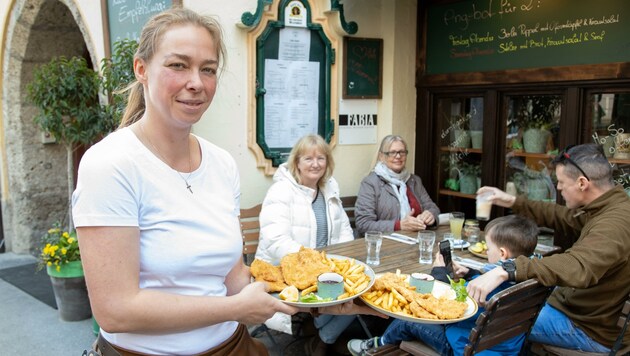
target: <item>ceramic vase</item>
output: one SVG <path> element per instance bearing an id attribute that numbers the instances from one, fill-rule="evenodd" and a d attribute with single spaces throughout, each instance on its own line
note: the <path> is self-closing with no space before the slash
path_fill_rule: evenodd
<path id="1" fill-rule="evenodd" d="M 470 148 L 471 146 L 471 137 L 469 131 L 459 129 L 455 129 L 454 132 L 455 137 L 453 142 L 452 142 L 451 146 L 455 147 L 464 148 Z"/>
<path id="2" fill-rule="evenodd" d="M 471 130 L 470 132 L 472 148 L 475 149 L 480 149 L 482 148 L 483 140 L 483 131 Z"/>
<path id="3" fill-rule="evenodd" d="M 548 130 L 535 128 L 530 128 L 525 130 L 523 134 L 523 144 L 525 152 L 532 153 L 545 153 L 548 139 L 551 134 Z"/>
<path id="4" fill-rule="evenodd" d="M 527 195 L 529 200 L 533 200 L 540 201 L 545 200 L 549 198 L 549 189 L 546 182 L 541 179 L 527 179 Z"/>
<path id="5" fill-rule="evenodd" d="M 477 180 L 476 176 L 472 175 L 461 175 L 460 178 L 460 192 L 466 194 L 475 194 L 477 190 Z"/>

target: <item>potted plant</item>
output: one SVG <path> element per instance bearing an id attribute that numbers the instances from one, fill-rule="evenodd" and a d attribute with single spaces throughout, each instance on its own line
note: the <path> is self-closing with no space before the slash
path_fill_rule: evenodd
<path id="1" fill-rule="evenodd" d="M 62 320 L 69 321 L 75 321 L 87 319 L 91 316 L 91 309 L 85 282 L 78 242 L 75 233 L 62 230 L 60 222 L 56 222 L 43 236 L 38 268 L 46 268 L 47 272 L 51 279 L 56 303 Z"/>
<path id="2" fill-rule="evenodd" d="M 33 79 L 27 86 L 28 97 L 39 110 L 33 121 L 44 131 L 50 133 L 57 141 L 65 146 L 67 153 L 68 223 L 68 231 L 74 231 L 71 210 L 71 196 L 74 189 L 73 173 L 74 169 L 73 152 L 80 145 L 90 145 L 118 127 L 126 101 L 116 90 L 125 86 L 133 80 L 133 54 L 138 44 L 131 40 L 123 40 L 115 43 L 112 58 L 102 60 L 101 68 L 102 76 L 88 66 L 87 61 L 80 57 L 67 58 L 63 57 L 53 58 L 50 62 L 35 69 Z M 102 91 L 109 99 L 109 104 L 102 104 L 98 98 Z"/>
<path id="3" fill-rule="evenodd" d="M 80 320 L 91 316 L 77 238 L 73 227 L 71 209 L 71 198 L 74 187 L 73 173 L 74 169 L 73 152 L 80 145 L 90 145 L 118 127 L 126 103 L 125 98 L 118 90 L 126 86 L 135 78 L 133 72 L 133 56 L 138 44 L 132 40 L 123 40 L 115 43 L 112 58 L 105 58 L 101 64 L 101 75 L 90 68 L 84 58 L 75 57 L 68 59 L 63 57 L 55 58 L 35 70 L 33 79 L 27 87 L 29 99 L 40 109 L 34 120 L 41 129 L 50 133 L 57 141 L 65 146 L 67 151 L 68 225 L 64 231 L 58 222 L 44 235 L 40 258 L 51 278 L 56 300 L 63 320 Z M 107 98 L 109 103 L 101 103 L 98 96 L 102 92 Z"/>
<path id="4" fill-rule="evenodd" d="M 108 100 L 108 105 L 103 105 L 103 110 L 105 111 L 109 121 L 117 126 L 121 119 L 126 105 L 126 96 L 120 91 L 136 79 L 133 69 L 133 58 L 139 44 L 135 40 L 123 39 L 114 43 L 112 57 L 103 59 L 101 63 L 101 87 Z"/>
<path id="5" fill-rule="evenodd" d="M 559 118 L 559 111 L 561 103 L 561 97 L 553 95 L 533 95 L 531 96 L 525 96 L 521 97 L 521 101 L 516 114 L 516 121 L 523 130 L 523 145 L 526 152 L 533 153 L 545 153 L 547 150 L 547 143 L 551 135 L 551 129 L 556 126 Z"/>
<path id="6" fill-rule="evenodd" d="M 95 71 L 89 68 L 85 59 L 78 57 L 67 58 L 59 57 L 35 69 L 33 79 L 27 86 L 28 98 L 40 109 L 34 118 L 35 123 L 44 131 L 50 133 L 55 140 L 66 147 L 67 155 L 68 216 L 71 217 L 71 195 L 74 188 L 73 171 L 74 171 L 73 152 L 79 144 L 89 144 L 111 126 L 103 121 L 99 100 L 99 76 Z M 73 231 L 72 219 L 68 218 L 68 231 Z"/>

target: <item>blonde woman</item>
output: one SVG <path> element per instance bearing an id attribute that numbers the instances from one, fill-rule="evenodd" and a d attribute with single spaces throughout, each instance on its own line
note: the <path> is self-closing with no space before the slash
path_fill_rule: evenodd
<path id="1" fill-rule="evenodd" d="M 265 345 L 250 337 L 245 325 L 261 323 L 277 312 L 292 314 L 298 311 L 266 293 L 265 283 L 251 283 L 251 275 L 242 260 L 242 240 L 238 216 L 240 209 L 240 181 L 236 163 L 226 151 L 191 133 L 192 125 L 198 122 L 213 100 L 217 84 L 217 75 L 224 56 L 224 47 L 219 24 L 211 18 L 182 8 L 164 11 L 149 20 L 142 31 L 133 69 L 137 80 L 130 88 L 128 103 L 120 128 L 89 149 L 80 163 L 77 187 L 73 196 L 73 212 L 92 309 L 101 329 L 97 344 L 101 355 L 268 355 Z"/>
<path id="2" fill-rule="evenodd" d="M 274 176 L 274 183 L 269 189 L 264 200 L 260 216 L 260 243 L 255 257 L 276 265 L 280 263 L 281 258 L 290 253 L 297 252 L 302 246 L 316 248 L 352 240 L 353 232 L 340 200 L 338 184 L 332 176 L 334 165 L 331 149 L 321 136 L 315 135 L 308 135 L 301 138 L 293 147 L 287 162 L 279 166 Z M 325 355 L 328 344 L 333 344 L 339 336 L 356 317 L 352 315 L 340 316 L 322 315 L 315 318 L 314 324 L 319 329 L 319 337 L 307 343 L 308 353 L 315 355 Z M 275 321 L 270 322 L 281 324 L 272 328 L 290 332 L 290 319 L 277 317 Z"/>
<path id="3" fill-rule="evenodd" d="M 260 235 L 260 242 L 256 257 L 277 265 L 282 257 L 289 253 L 296 252 L 303 246 L 311 248 L 315 248 L 352 240 L 353 234 L 348 218 L 341 204 L 338 184 L 332 176 L 334 163 L 330 147 L 319 135 L 308 135 L 301 138 L 294 146 L 286 163 L 280 165 L 273 178 L 274 183 L 269 189 L 265 197 L 260 215 L 261 230 Z"/>

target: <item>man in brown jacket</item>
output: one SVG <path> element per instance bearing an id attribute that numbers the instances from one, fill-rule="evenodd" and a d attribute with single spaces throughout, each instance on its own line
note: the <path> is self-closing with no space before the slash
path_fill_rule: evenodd
<path id="1" fill-rule="evenodd" d="M 558 181 L 557 187 L 566 202 L 566 206 L 538 201 L 528 201 L 523 195 L 516 198 L 496 188 L 483 186 L 477 193 L 492 192 L 491 202 L 499 206 L 510 208 L 515 212 L 532 218 L 540 225 L 556 230 L 555 244 L 564 248 L 564 252 L 537 260 L 520 257 L 481 276 L 468 284 L 468 294 L 479 302 L 485 300 L 486 295 L 502 282 L 511 279 L 518 282 L 533 278 L 548 286 L 557 286 L 542 310 L 530 335 L 531 341 L 590 352 L 609 352 L 620 331 L 616 323 L 622 307 L 630 292 L 630 221 L 628 213 L 630 209 L 630 200 L 621 186 L 615 186 L 612 176 L 612 167 L 604 155 L 601 147 L 595 144 L 585 144 L 566 149 L 553 160 Z M 625 334 L 624 344 L 630 342 L 630 335 Z"/>

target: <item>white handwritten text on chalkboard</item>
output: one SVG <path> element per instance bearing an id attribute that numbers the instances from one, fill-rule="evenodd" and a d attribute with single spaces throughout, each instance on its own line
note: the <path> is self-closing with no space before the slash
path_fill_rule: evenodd
<path id="1" fill-rule="evenodd" d="M 469 0 L 454 3 L 438 4 L 429 7 L 427 31 L 427 74 L 539 67 L 563 65 L 604 63 L 630 61 L 630 52 L 620 49 L 630 47 L 630 40 L 626 34 L 630 31 L 630 21 L 625 17 L 629 2 L 621 0 L 601 0 L 595 8 L 588 0 Z"/>

